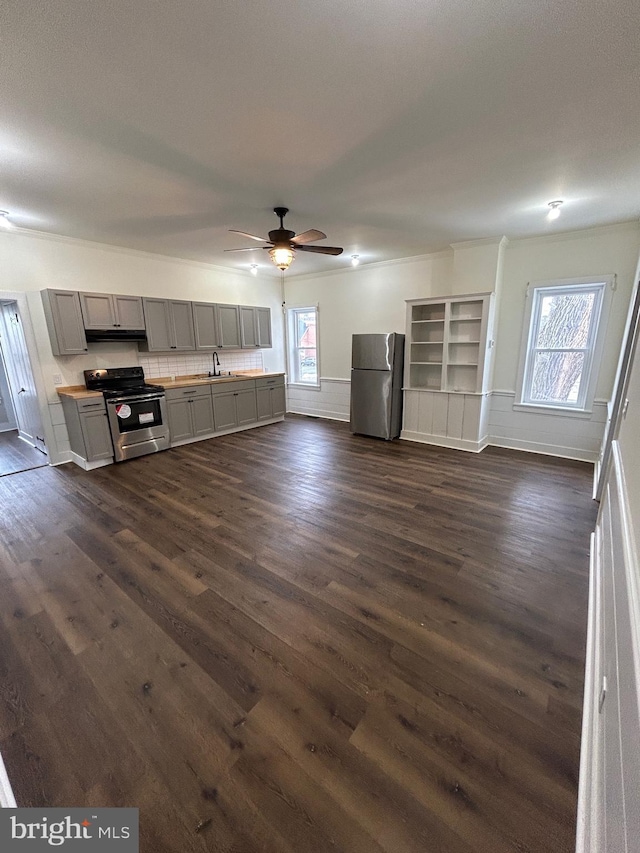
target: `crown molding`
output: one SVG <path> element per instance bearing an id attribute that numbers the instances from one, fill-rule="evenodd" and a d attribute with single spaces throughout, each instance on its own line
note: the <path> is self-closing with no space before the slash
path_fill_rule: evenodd
<path id="1" fill-rule="evenodd" d="M 385 260 L 368 263 L 361 263 L 355 268 L 347 266 L 336 269 L 313 273 L 307 273 L 285 276 L 285 281 L 301 281 L 344 274 L 355 275 L 364 271 L 381 268 L 411 263 L 426 262 L 443 258 L 448 258 L 452 257 L 452 253 L 450 249 L 446 249 L 420 255 Z"/>
<path id="2" fill-rule="evenodd" d="M 521 244 L 534 244 L 542 242 L 559 242 L 585 238 L 594 237 L 604 234 L 620 231 L 640 231 L 640 219 L 633 219 L 611 224 L 582 229 L 577 229 L 549 234 L 542 234 L 529 237 L 511 238 L 509 241 L 509 247 L 515 247 Z"/>
<path id="3" fill-rule="evenodd" d="M 11 230 L 0 230 L 0 238 L 11 239 L 15 237 L 27 237 L 55 243 L 99 250 L 122 255 L 189 266 L 225 274 L 233 274 L 254 279 L 260 277 L 260 273 L 256 276 L 252 275 L 250 271 L 241 269 L 224 267 L 210 263 L 171 255 L 167 255 L 130 248 L 108 243 L 87 240 L 54 233 L 18 227 L 14 225 Z M 274 276 L 268 276 L 268 281 L 274 281 Z"/>
<path id="4" fill-rule="evenodd" d="M 455 250 L 462 249 L 472 248 L 481 246 L 494 245 L 498 246 L 503 245 L 508 245 L 510 239 L 503 235 L 499 237 L 481 238 L 472 240 L 456 242 L 450 244 L 451 249 Z"/>

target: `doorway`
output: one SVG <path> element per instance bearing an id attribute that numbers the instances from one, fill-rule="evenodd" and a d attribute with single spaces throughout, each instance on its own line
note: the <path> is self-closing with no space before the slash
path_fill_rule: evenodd
<path id="1" fill-rule="evenodd" d="M 0 477 L 48 465 L 48 458 L 35 384 L 19 307 L 16 300 L 0 300 L 0 400 Z"/>

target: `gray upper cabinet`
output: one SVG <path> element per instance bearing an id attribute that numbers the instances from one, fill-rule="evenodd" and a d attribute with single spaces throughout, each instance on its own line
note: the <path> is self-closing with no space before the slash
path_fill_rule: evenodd
<path id="1" fill-rule="evenodd" d="M 53 354 L 57 356 L 82 354 L 88 351 L 81 310 L 79 293 L 75 291 L 49 290 L 42 291 L 42 300 Z"/>
<path id="2" fill-rule="evenodd" d="M 217 305 L 212 303 L 193 302 L 192 304 L 195 338 L 195 346 L 197 350 L 212 350 L 221 347 Z"/>
<path id="3" fill-rule="evenodd" d="M 124 330 L 139 330 L 145 328 L 144 315 L 141 297 L 84 292 L 80 294 L 82 312 L 85 330 L 102 330 L 114 328 L 120 328 Z"/>
<path id="4" fill-rule="evenodd" d="M 191 302 L 179 300 L 169 300 L 170 314 L 173 328 L 174 348 L 178 350 L 191 351 L 195 350 L 195 340 L 193 318 Z"/>
<path id="5" fill-rule="evenodd" d="M 256 322 L 257 344 L 260 348 L 272 348 L 271 317 L 271 312 L 270 308 L 258 307 L 255 309 L 256 315 Z"/>
<path id="6" fill-rule="evenodd" d="M 113 299 L 115 310 L 116 320 L 119 328 L 126 330 L 138 330 L 145 329 L 145 322 L 142 301 L 141 297 L 121 295 L 113 295 Z"/>
<path id="7" fill-rule="evenodd" d="M 245 306 L 239 306 L 241 334 L 241 343 L 243 348 L 266 348 L 272 346 L 271 331 L 271 313 L 269 308 Z"/>
<path id="8" fill-rule="evenodd" d="M 179 300 L 165 300 L 146 297 L 143 301 L 147 333 L 147 341 L 140 344 L 140 348 L 146 351 L 166 352 L 175 350 L 180 351 L 195 351 L 195 339 L 192 306 L 190 302 Z"/>
<path id="9" fill-rule="evenodd" d="M 224 305 L 218 304 L 217 307 L 218 314 L 220 347 L 227 348 L 241 348 L 240 317 L 239 305 Z"/>
<path id="10" fill-rule="evenodd" d="M 258 346 L 256 322 L 256 308 L 247 306 L 239 306 L 241 333 L 241 343 L 243 348 L 254 348 Z"/>

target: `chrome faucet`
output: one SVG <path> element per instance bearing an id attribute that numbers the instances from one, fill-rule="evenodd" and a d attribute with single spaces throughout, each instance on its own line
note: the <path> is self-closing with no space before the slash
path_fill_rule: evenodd
<path id="1" fill-rule="evenodd" d="M 213 373 L 209 372 L 209 376 L 217 377 L 221 376 L 219 358 L 217 352 L 218 351 L 214 351 L 212 361 L 213 359 Z"/>

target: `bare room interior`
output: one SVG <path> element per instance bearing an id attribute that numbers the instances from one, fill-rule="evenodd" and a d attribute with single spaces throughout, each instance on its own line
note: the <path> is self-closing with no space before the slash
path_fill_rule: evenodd
<path id="1" fill-rule="evenodd" d="M 353 4 L 98 4 L 8 0 L 2 7 L 0 197 L 0 850 L 87 849 L 88 838 L 121 853 L 515 853 L 640 853 L 640 353 L 640 55 L 636 46 L 640 8 L 629 0 L 580 7 L 572 3 Z"/>

